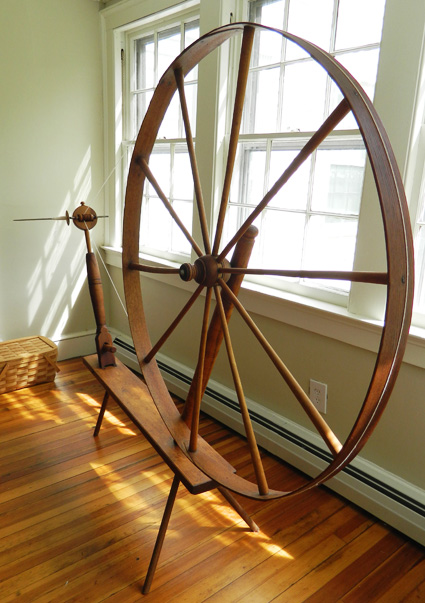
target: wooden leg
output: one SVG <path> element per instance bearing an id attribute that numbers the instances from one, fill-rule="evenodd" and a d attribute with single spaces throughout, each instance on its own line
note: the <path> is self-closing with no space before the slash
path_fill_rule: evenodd
<path id="1" fill-rule="evenodd" d="M 243 507 L 240 504 L 234 497 L 231 492 L 222 486 L 218 486 L 218 489 L 224 497 L 229 503 L 236 511 L 246 523 L 253 532 L 259 532 L 260 528 L 257 525 L 247 513 Z"/>
<path id="2" fill-rule="evenodd" d="M 103 400 L 94 432 L 94 437 L 96 437 L 99 433 L 103 418 L 107 405 L 109 397 L 109 394 L 106 390 Z"/>
<path id="3" fill-rule="evenodd" d="M 142 594 L 148 594 L 150 589 L 163 544 L 169 521 L 171 515 L 178 489 L 180 482 L 179 478 L 175 476 L 172 484 L 166 505 L 158 534 L 145 580 L 142 590 Z"/>

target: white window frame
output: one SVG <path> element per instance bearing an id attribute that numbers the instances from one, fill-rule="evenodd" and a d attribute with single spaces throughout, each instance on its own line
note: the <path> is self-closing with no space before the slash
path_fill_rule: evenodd
<path id="1" fill-rule="evenodd" d="M 122 40 L 125 50 L 125 74 L 123 80 L 123 134 L 122 139 L 123 155 L 122 179 L 125 183 L 125 175 L 128 169 L 137 134 L 134 128 L 137 121 L 137 111 L 135 106 L 137 102 L 133 97 L 136 89 L 135 76 L 135 45 L 140 38 L 152 36 L 156 47 L 161 34 L 175 28 L 180 30 L 181 38 L 180 51 L 183 50 L 185 26 L 199 20 L 199 12 L 197 7 L 189 7 L 178 12 L 145 22 L 145 20 L 128 31 L 123 31 Z M 179 137 L 159 140 L 154 145 L 153 153 L 157 152 L 161 153 L 161 147 L 169 150 L 172 172 L 175 153 L 179 151 L 186 141 L 182 119 L 179 115 L 178 131 Z M 161 250 L 141 244 L 141 253 L 157 259 L 180 263 L 190 260 L 190 252 L 186 254 L 170 250 Z M 152 93 L 162 74 L 156 59 L 155 70 L 155 83 L 152 89 Z M 169 200 L 173 203 L 172 192 L 172 178 L 170 179 L 171 192 Z"/>
<path id="2" fill-rule="evenodd" d="M 293 293 L 312 300 L 313 305 L 317 302 L 326 302 L 335 306 L 340 306 L 348 309 L 350 304 L 350 293 L 341 289 L 333 289 L 331 284 L 320 285 L 312 281 L 300 281 L 296 283 L 275 279 L 269 281 L 269 287 L 277 288 L 289 294 Z M 333 143 L 336 147 L 345 148 L 364 148 L 363 141 L 358 129 L 342 130 L 336 129 L 320 148 L 332 148 Z M 378 49 L 380 44 L 376 43 L 359 46 L 359 48 L 339 49 L 335 50 L 335 32 L 338 0 L 333 0 L 333 8 L 332 29 L 329 41 L 329 48 L 325 48 L 334 56 L 343 55 L 349 52 L 365 49 L 369 50 Z M 295 134 L 282 134 L 274 132 L 258 134 L 253 137 L 248 134 L 240 135 L 240 141 L 273 141 L 287 136 L 296 138 Z M 249 21 L 250 5 L 256 0 L 246 0 L 241 5 L 241 20 Z M 266 284 L 266 279 L 257 279 L 246 277 L 246 280 Z M 330 89 L 328 84 L 326 92 L 326 108 L 330 100 Z M 300 57 L 295 60 L 288 61 L 290 63 L 301 63 L 307 59 Z M 287 26 L 288 14 L 288 4 L 285 8 L 285 23 Z M 357 216 L 340 216 L 348 218 L 352 217 L 358 220 Z M 308 207 L 305 213 L 309 214 Z"/>
<path id="3" fill-rule="evenodd" d="M 418 96 L 418 78 L 425 18 L 420 3 L 403 9 L 398 0 L 387 0 L 381 49 L 381 54 L 374 103 L 388 132 L 406 187 L 410 204 L 416 210 L 414 195 L 415 188 L 408 178 L 408 160 L 414 156 L 415 146 L 413 120 L 415 101 Z M 319 300 L 308 299 L 289 293 L 273 291 L 260 285 L 246 282 L 240 297 L 248 310 L 323 335 L 373 351 L 377 348 L 380 331 L 378 327 L 383 315 L 384 302 L 382 288 L 353 284 L 347 309 Z M 120 101 L 121 88 L 120 73 L 109 66 L 119 63 L 119 46 L 116 32 L 142 17 L 153 18 L 159 10 L 177 11 L 183 7 L 200 5 L 201 23 L 201 34 L 229 21 L 229 14 L 237 21 L 246 19 L 246 0 L 193 0 L 181 3 L 176 0 L 127 0 L 120 3 L 113 2 L 102 11 L 105 61 L 105 98 L 106 102 L 105 125 L 106 138 L 105 173 L 109 176 L 120 157 L 117 133 L 122 125 Z M 375 263 L 370 269 L 381 269 L 386 260 L 378 245 L 377 226 L 380 220 L 378 204 L 369 202 L 374 196 L 373 177 L 370 170 L 366 170 L 364 193 L 367 203 L 362 203 L 357 246 L 358 262 L 364 256 L 374 256 Z M 226 116 L 219 112 L 220 99 L 215 98 L 216 128 L 213 133 L 207 122 L 198 127 L 198 137 L 210 141 L 199 160 L 200 166 L 213 166 L 206 179 L 205 197 L 212 198 L 219 187 L 225 123 Z M 105 189 L 110 216 L 110 228 L 106 243 L 107 261 L 112 265 L 121 266 L 120 254 L 121 238 L 120 226 L 122 218 L 119 200 L 122 183 L 116 173 Z M 425 332 L 413 328 L 405 360 L 425 369 Z M 198 104 L 210 99 L 211 91 L 226 74 L 222 61 L 217 61 L 213 78 L 210 73 L 208 82 L 200 82 Z M 216 163 L 212 165 L 214 149 L 220 149 Z M 401 47 L 405 59 L 400 61 Z M 211 216 L 215 208 L 207 208 Z M 156 275 L 148 278 L 162 279 Z"/>

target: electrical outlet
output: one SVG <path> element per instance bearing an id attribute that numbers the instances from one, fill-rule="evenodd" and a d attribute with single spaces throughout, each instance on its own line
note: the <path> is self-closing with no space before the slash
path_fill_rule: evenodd
<path id="1" fill-rule="evenodd" d="M 309 396 L 311 400 L 319 412 L 325 414 L 327 405 L 327 385 L 323 383 L 310 379 L 310 387 Z"/>

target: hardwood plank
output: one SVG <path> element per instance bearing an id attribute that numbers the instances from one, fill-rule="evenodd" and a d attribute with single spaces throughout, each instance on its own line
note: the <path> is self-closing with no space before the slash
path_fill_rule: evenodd
<path id="1" fill-rule="evenodd" d="M 389 557 L 380 563 L 378 567 L 372 566 L 368 575 L 362 580 L 360 584 L 345 596 L 341 600 L 347 603 L 354 603 L 361 600 L 365 600 L 373 602 L 390 588 L 397 580 L 399 575 L 402 575 L 407 572 L 423 558 L 423 551 L 418 547 L 413 546 L 408 542 L 403 544 Z"/>
<path id="2" fill-rule="evenodd" d="M 415 602 L 425 600 L 425 560 L 423 558 L 402 576 L 399 576 L 397 570 L 397 578 L 390 588 L 386 589 L 385 592 L 377 594 L 376 601 L 382 603 L 390 601 L 404 602 L 417 601 Z"/>
<path id="3" fill-rule="evenodd" d="M 396 534 L 390 533 L 385 535 L 375 544 L 368 542 L 369 547 L 366 552 L 354 559 L 350 564 L 337 574 L 333 573 L 331 579 L 311 596 L 306 599 L 309 603 L 318 603 L 324 600 L 336 600 L 341 601 L 345 599 L 345 595 L 350 591 L 368 574 L 378 567 L 394 553 L 399 550 L 402 545 L 400 538 Z M 372 534 L 369 530 L 365 532 L 365 538 L 369 538 Z"/>
<path id="4" fill-rule="evenodd" d="M 418 586 L 414 587 L 412 591 L 405 598 L 400 600 L 404 603 L 411 603 L 425 600 L 425 580 L 418 585 Z"/>
<path id="5" fill-rule="evenodd" d="M 0 600 L 4 603 L 17 600 L 52 603 L 75 601 L 126 603 L 142 600 L 141 590 L 173 474 L 118 406 L 110 402 L 99 437 L 93 439 L 93 430 L 104 392 L 79 359 L 64 362 L 54 384 L 38 386 L 0 396 L 0 471 Z M 150 595 L 146 599 L 153 601 L 223 602 L 244 601 L 259 603 L 273 601 L 406 601 L 425 600 L 425 550 L 321 487 L 302 496 L 266 502 L 239 499 L 262 530 L 256 534 L 249 532 L 238 514 L 227 504 L 217 490 L 193 496 L 182 486 L 179 491 Z M 246 441 L 209 418 L 201 416 L 201 436 L 218 450 L 248 479 L 253 478 Z M 305 477 L 272 456 L 261 452 L 262 462 L 270 473 L 269 482 L 271 488 L 292 489 L 304 483 Z"/>
<path id="6" fill-rule="evenodd" d="M 254 545 L 257 550 L 255 555 L 244 547 L 228 549 L 229 558 L 224 574 L 222 569 L 213 574 L 203 576 L 195 575 L 193 582 L 186 590 L 182 600 L 189 600 L 193 596 L 199 595 L 199 600 L 207 599 L 213 601 L 230 601 L 245 597 L 249 600 L 271 600 L 274 596 L 268 589 L 267 584 L 274 589 L 273 585 L 283 574 L 290 584 L 295 578 L 297 572 L 303 575 L 306 565 L 313 559 L 315 564 L 318 557 L 325 558 L 342 546 L 342 542 L 332 534 L 332 526 L 344 520 L 338 511 L 325 518 L 323 525 L 327 527 L 320 533 L 320 545 L 319 550 L 315 549 L 313 542 L 316 536 L 312 534 L 311 526 L 313 522 L 311 516 L 303 517 L 286 530 L 273 529 L 273 536 L 262 535 Z M 304 558 L 302 565 L 298 558 L 302 551 L 310 553 L 311 559 Z M 215 557 L 216 562 L 219 566 L 223 554 L 221 550 Z M 276 519 L 280 522 L 279 514 Z"/>

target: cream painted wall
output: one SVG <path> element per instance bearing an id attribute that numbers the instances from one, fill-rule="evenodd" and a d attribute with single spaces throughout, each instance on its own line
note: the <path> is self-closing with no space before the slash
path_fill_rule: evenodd
<path id="1" fill-rule="evenodd" d="M 85 281 L 85 248 L 83 232 L 63 222 L 13 222 L 14 218 L 59 216 L 72 211 L 83 201 L 91 203 L 99 214 L 104 213 L 102 196 L 92 199 L 103 183 L 103 131 L 102 78 L 99 4 L 90 0 L 2 0 L 0 7 L 0 112 L 1 126 L 0 149 L 0 283 L 0 339 L 5 340 L 39 333 L 56 340 L 92 333 L 94 323 Z M 96 238 L 103 241 L 103 225 L 97 225 Z"/>

